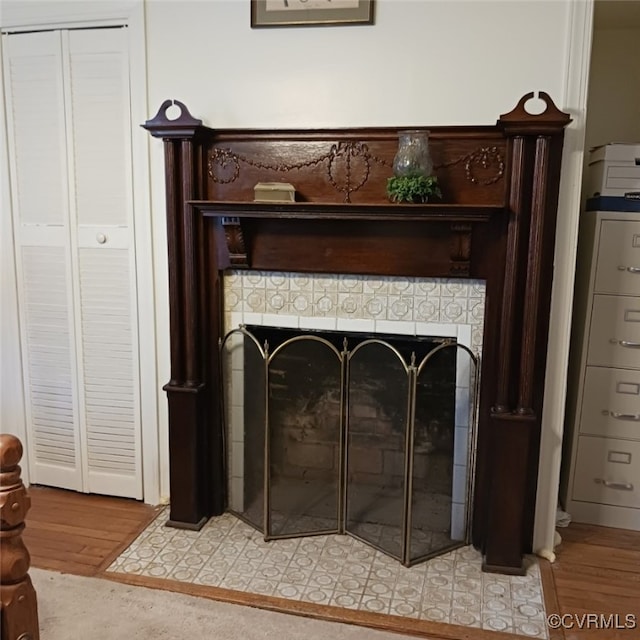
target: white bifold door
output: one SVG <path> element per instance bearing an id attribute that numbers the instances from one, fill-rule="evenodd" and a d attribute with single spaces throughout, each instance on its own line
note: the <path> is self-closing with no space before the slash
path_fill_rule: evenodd
<path id="1" fill-rule="evenodd" d="M 14 234 L 27 426 L 27 452 L 32 483 L 103 494 L 142 498 L 139 362 L 134 243 L 129 78 L 126 27 L 6 34 L 2 37 L 9 140 Z"/>

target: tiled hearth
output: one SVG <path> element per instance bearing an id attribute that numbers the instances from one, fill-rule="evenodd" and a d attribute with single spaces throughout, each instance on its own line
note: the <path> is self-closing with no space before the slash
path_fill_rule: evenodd
<path id="1" fill-rule="evenodd" d="M 471 547 L 461 548 L 411 568 L 404 567 L 396 561 L 348 536 L 321 536 L 265 542 L 259 533 L 230 514 L 213 518 L 198 532 L 165 527 L 167 512 L 161 512 L 157 518 L 109 567 L 109 572 L 173 579 L 178 581 L 343 608 L 514 633 L 529 637 L 546 638 L 545 614 L 539 568 L 532 558 L 525 576 L 509 576 L 481 573 L 481 554 Z"/>

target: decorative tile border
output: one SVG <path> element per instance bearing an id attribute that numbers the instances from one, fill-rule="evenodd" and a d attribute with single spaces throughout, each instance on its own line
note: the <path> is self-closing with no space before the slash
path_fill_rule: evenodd
<path id="1" fill-rule="evenodd" d="M 251 271 L 231 271 L 224 275 L 225 330 L 237 327 L 240 322 L 314 329 L 331 329 L 429 335 L 452 335 L 449 325 L 468 325 L 471 335 L 469 347 L 476 352 L 481 352 L 486 288 L 483 280 L 435 279 Z"/>
<path id="2" fill-rule="evenodd" d="M 536 638 L 548 638 L 540 572 L 535 558 L 527 558 L 530 564 L 524 577 L 482 573 L 481 554 L 471 547 L 463 547 L 411 568 L 404 567 L 396 561 L 348 536 L 321 536 L 265 542 L 259 533 L 229 513 L 213 518 L 198 532 L 165 527 L 166 512 L 162 512 L 112 564 L 106 571 L 173 579 L 180 581 L 339 607 L 513 633 Z"/>

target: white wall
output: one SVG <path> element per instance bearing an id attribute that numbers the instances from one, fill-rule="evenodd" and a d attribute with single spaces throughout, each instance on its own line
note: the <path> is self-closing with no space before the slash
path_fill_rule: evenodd
<path id="1" fill-rule="evenodd" d="M 320 127 L 494 124 L 500 114 L 510 111 L 525 92 L 541 90 L 549 92 L 559 108 L 570 111 L 574 120 L 567 137 L 557 257 L 561 273 L 554 287 L 551 333 L 554 358 L 547 375 L 548 388 L 554 392 L 545 409 L 545 420 L 557 433 L 564 409 L 564 382 L 578 203 L 579 173 L 582 157 L 584 103 L 580 92 L 572 87 L 586 73 L 581 66 L 592 23 L 576 20 L 576 13 L 591 11 L 591 1 L 551 0 L 377 0 L 374 26 L 250 29 L 249 0 L 145 0 L 148 114 L 151 118 L 163 100 L 171 98 L 183 101 L 194 116 L 215 127 Z M 150 141 L 152 219 L 158 365 L 157 388 L 169 379 L 169 346 L 166 247 L 162 143 L 154 139 Z M 168 470 L 166 401 L 159 399 L 161 494 L 168 495 Z M 51 20 L 53 0 L 29 19 L 37 25 L 39 14 Z M 552 484 L 540 491 L 541 500 L 547 505 L 555 490 Z M 557 435 L 549 440 L 551 452 L 558 450 Z M 79 2 L 77 11 L 92 4 Z M 65 11 L 73 11 L 72 3 L 66 2 Z"/>
<path id="2" fill-rule="evenodd" d="M 499 114 L 510 110 L 525 92 L 541 89 L 558 98 L 562 95 L 568 14 L 567 1 L 543 1 L 377 0 L 375 26 L 250 29 L 248 0 L 214 0 L 209 2 L 182 0 L 151 0 L 147 5 L 149 103 L 152 107 L 167 98 L 177 98 L 213 127 L 304 127 L 431 124 L 493 124 Z"/>
<path id="3" fill-rule="evenodd" d="M 12 240 L 13 234 L 6 134 L 4 100 L 0 104 L 0 294 L 0 433 L 9 433 L 15 435 L 25 442 L 25 430 L 22 379 L 20 364 L 20 341 L 17 308 L 17 299 L 14 257 Z M 28 479 L 28 464 L 26 454 L 21 463 L 24 477 Z M 0 69 L 2 69 L 2 54 L 0 50 Z M 3 86 L 0 81 L 0 94 L 3 94 Z"/>

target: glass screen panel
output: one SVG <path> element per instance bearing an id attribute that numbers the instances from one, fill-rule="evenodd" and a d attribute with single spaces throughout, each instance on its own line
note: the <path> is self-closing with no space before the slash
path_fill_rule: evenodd
<path id="1" fill-rule="evenodd" d="M 228 497 L 229 510 L 236 513 L 262 532 L 264 526 L 264 483 L 265 429 L 265 362 L 262 354 L 256 343 L 248 336 L 239 331 L 233 331 L 227 338 L 222 349 L 223 379 L 225 383 L 225 408 Z"/>
<path id="2" fill-rule="evenodd" d="M 354 351 L 349 363 L 347 452 L 346 530 L 375 546 L 400 559 L 402 554 L 407 413 L 408 395 L 408 375 L 404 366 L 394 351 L 384 343 L 374 342 L 363 345 Z"/>
<path id="3" fill-rule="evenodd" d="M 287 342 L 275 353 L 269 364 L 269 460 L 270 482 L 269 488 L 270 520 L 269 536 L 286 536 L 338 531 L 338 494 L 340 450 L 342 367 L 340 357 L 326 342 L 307 337 Z"/>
<path id="4" fill-rule="evenodd" d="M 475 369 L 472 359 L 464 349 L 454 345 L 434 351 L 429 357 L 417 377 L 415 410 L 409 555 L 409 563 L 414 562 L 423 557 L 436 554 L 461 544 L 466 540 L 467 475 L 467 448 L 471 406 L 469 391 Z"/>

